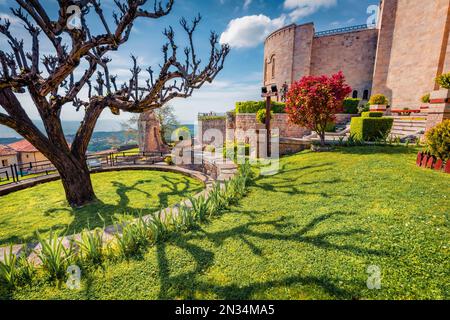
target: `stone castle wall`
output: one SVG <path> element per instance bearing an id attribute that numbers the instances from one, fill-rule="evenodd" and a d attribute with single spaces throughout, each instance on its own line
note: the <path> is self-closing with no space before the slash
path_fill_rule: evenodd
<path id="1" fill-rule="evenodd" d="M 273 118 L 271 122 L 271 128 L 279 128 L 280 137 L 301 138 L 311 133 L 311 131 L 305 128 L 292 124 L 288 120 L 288 114 L 274 114 Z M 238 142 L 245 142 L 246 137 L 242 135 L 238 135 L 239 132 L 242 133 L 249 130 L 254 130 L 265 127 L 264 125 L 259 123 L 256 119 L 256 114 L 244 113 L 246 114 L 237 114 L 235 118 L 235 127 L 237 136 L 236 138 Z"/>
<path id="2" fill-rule="evenodd" d="M 291 25 L 277 31 L 270 35 L 265 41 L 264 82 L 265 87 L 275 83 L 280 88 L 285 82 L 289 85 L 304 76 L 311 75 L 318 75 L 335 73 L 342 70 L 347 77 L 347 81 L 358 93 L 362 99 L 364 89 L 368 90 L 370 95 L 378 34 L 378 30 L 374 29 L 320 37 L 316 37 L 313 22 L 302 25 Z"/>
<path id="3" fill-rule="evenodd" d="M 450 71 L 450 55 L 449 40 L 450 14 L 449 10 L 450 4 L 448 0 L 421 1 L 414 5 L 408 0 L 383 0 L 382 6 L 378 47 L 373 83 L 373 92 L 385 94 L 390 100 L 392 107 L 398 109 L 416 107 L 420 105 L 421 96 L 437 88 L 434 82 L 436 76 Z"/>
<path id="4" fill-rule="evenodd" d="M 378 29 L 370 29 L 356 32 L 326 36 L 316 37 L 313 42 L 311 66 L 311 75 L 333 74 L 343 70 L 347 82 L 353 89 L 358 91 L 358 97 L 363 98 L 364 89 L 368 91 L 369 96 L 371 92 L 378 36 Z"/>
<path id="5" fill-rule="evenodd" d="M 381 8 L 379 23 L 376 29 L 350 31 L 345 33 L 316 36 L 313 23 L 298 25 L 294 24 L 274 32 L 266 39 L 264 55 L 264 85 L 277 84 L 279 88 L 286 82 L 290 84 L 304 76 L 313 75 L 330 74 L 342 70 L 350 86 L 358 92 L 358 97 L 362 98 L 365 90 L 368 90 L 368 96 L 380 93 L 386 95 L 395 109 L 416 108 L 420 106 L 420 97 L 438 88 L 433 80 L 440 74 L 450 72 L 450 0 L 440 0 L 415 1 L 409 0 L 382 0 L 380 4 Z M 273 72 L 273 60 L 275 60 L 275 67 Z"/>

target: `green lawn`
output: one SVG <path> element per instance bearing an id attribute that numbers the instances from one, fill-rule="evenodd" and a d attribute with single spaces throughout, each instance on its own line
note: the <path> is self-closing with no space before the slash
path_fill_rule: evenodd
<path id="1" fill-rule="evenodd" d="M 173 236 L 170 241 L 151 248 L 143 258 L 120 263 L 111 263 L 98 273 L 84 275 L 81 291 L 60 290 L 52 286 L 36 286 L 13 293 L 12 298 L 21 299 L 290 299 L 403 299 L 450 298 L 450 252 L 449 248 L 450 176 L 415 167 L 416 149 L 400 147 L 355 147 L 324 153 L 305 152 L 282 159 L 282 172 L 275 176 L 257 178 L 248 196 L 238 206 L 194 232 Z M 382 269 L 382 290 L 369 290 L 366 285 L 368 265 L 377 265 Z"/>
<path id="2" fill-rule="evenodd" d="M 14 244 L 28 242 L 35 239 L 35 230 L 47 235 L 52 229 L 62 234 L 72 234 L 80 231 L 88 226 L 92 228 L 105 225 L 101 218 L 105 220 L 106 225 L 111 225 L 113 216 L 118 217 L 125 213 L 136 216 L 140 214 L 147 214 L 180 202 L 188 196 L 201 191 L 204 186 L 198 181 L 179 174 L 154 171 L 119 171 L 92 175 L 93 183 L 99 202 L 80 209 L 73 209 L 68 206 L 65 200 L 64 191 L 60 181 L 48 183 L 0 197 L 0 245 Z"/>

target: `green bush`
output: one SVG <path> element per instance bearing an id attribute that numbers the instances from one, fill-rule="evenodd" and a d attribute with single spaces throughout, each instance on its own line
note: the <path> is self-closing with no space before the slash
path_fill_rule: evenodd
<path id="1" fill-rule="evenodd" d="M 265 124 L 266 120 L 266 109 L 260 109 L 256 114 L 256 118 L 259 124 Z M 270 119 L 272 119 L 274 114 L 272 110 L 270 113 Z"/>
<path id="2" fill-rule="evenodd" d="M 351 134 L 354 138 L 358 140 L 369 141 L 374 141 L 385 138 L 390 132 L 392 128 L 394 120 L 393 118 L 375 117 L 361 117 L 357 118 L 352 118 L 351 125 Z"/>
<path id="3" fill-rule="evenodd" d="M 444 160 L 450 160 L 450 120 L 445 120 L 440 124 L 428 131 L 426 135 L 426 140 L 428 149 L 431 154 L 436 157 L 440 158 Z"/>
<path id="4" fill-rule="evenodd" d="M 388 105 L 389 103 L 388 99 L 384 95 L 380 94 L 372 95 L 369 101 L 369 104 L 372 105 Z"/>
<path id="5" fill-rule="evenodd" d="M 436 83 L 441 87 L 445 89 L 450 89 L 450 73 L 446 73 L 441 75 L 436 78 Z"/>
<path id="6" fill-rule="evenodd" d="M 430 93 L 427 93 L 429 94 L 424 94 L 426 95 L 422 96 L 421 101 L 423 103 L 429 103 L 430 101 Z"/>
<path id="7" fill-rule="evenodd" d="M 174 165 L 174 162 L 172 156 L 168 156 L 164 158 L 164 162 L 168 165 L 170 166 Z"/>
<path id="8" fill-rule="evenodd" d="M 383 112 L 373 112 L 367 111 L 369 112 L 364 112 L 360 115 L 364 118 L 380 118 L 384 116 Z"/>
<path id="9" fill-rule="evenodd" d="M 344 100 L 343 105 L 344 113 L 349 114 L 358 114 L 358 108 L 361 101 L 361 99 L 357 98 L 348 98 Z"/>
<path id="10" fill-rule="evenodd" d="M 217 116 L 199 116 L 198 119 L 200 121 L 205 121 L 222 120 L 226 120 L 226 116 L 219 116 L 215 115 Z"/>
<path id="11" fill-rule="evenodd" d="M 266 108 L 266 102 L 264 101 L 248 101 L 244 102 L 237 102 L 236 105 L 236 114 L 243 113 L 256 113 L 260 110 Z M 273 113 L 285 113 L 285 103 L 276 102 L 272 101 L 271 109 Z"/>
<path id="12" fill-rule="evenodd" d="M 184 126 L 178 128 L 173 132 L 172 137 L 174 140 L 175 141 L 180 141 L 189 140 L 191 137 L 191 133 L 189 128 Z"/>

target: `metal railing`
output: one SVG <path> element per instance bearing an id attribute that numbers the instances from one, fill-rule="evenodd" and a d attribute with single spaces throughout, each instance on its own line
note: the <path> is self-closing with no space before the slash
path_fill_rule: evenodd
<path id="1" fill-rule="evenodd" d="M 146 165 L 151 165 L 163 161 L 165 153 L 153 153 L 134 151 L 125 151 L 121 152 L 100 154 L 95 154 L 86 156 L 86 161 L 89 168 L 91 170 L 108 167 L 119 166 Z M 40 161 L 38 162 L 34 162 L 14 164 L 0 168 L 0 186 L 19 182 L 30 179 L 34 179 L 57 173 L 55 166 L 49 161 Z"/>
<path id="2" fill-rule="evenodd" d="M 367 25 L 368 24 L 362 24 L 364 25 L 359 25 L 348 27 L 340 28 L 329 30 L 318 32 L 315 33 L 315 37 L 319 37 L 324 36 L 333 35 L 351 32 L 370 29 L 372 28 Z"/>

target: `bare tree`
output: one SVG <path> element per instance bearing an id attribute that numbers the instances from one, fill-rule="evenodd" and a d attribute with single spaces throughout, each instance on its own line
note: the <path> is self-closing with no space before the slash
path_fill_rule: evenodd
<path id="1" fill-rule="evenodd" d="M 201 19 L 197 16 L 190 25 L 184 18 L 180 22 L 188 37 L 188 44 L 178 59 L 178 49 L 174 39 L 174 31 L 171 26 L 163 32 L 168 41 L 162 48 L 163 61 L 158 75 L 149 66 L 146 79 L 142 80 L 142 71 L 135 56 L 132 57 L 131 78 L 120 85 L 116 76 L 110 74 L 108 66 L 111 61 L 107 54 L 118 49 L 129 39 L 132 28 L 137 19 L 156 19 L 170 14 L 175 0 L 168 0 L 164 3 L 147 4 L 148 0 L 114 0 L 116 9 L 110 18 L 105 15 L 99 0 L 58 0 L 58 18 L 54 21 L 39 0 L 16 0 L 17 8 L 11 9 L 14 16 L 22 22 L 30 37 L 30 49 L 25 49 L 24 40 L 14 37 L 10 21 L 4 20 L 0 22 L 0 32 L 9 41 L 10 53 L 0 49 L 0 104 L 4 111 L 0 115 L 0 123 L 13 129 L 29 141 L 53 163 L 60 174 L 69 204 L 74 207 L 82 206 L 96 199 L 85 158 L 86 151 L 97 120 L 107 107 L 116 115 L 121 111 L 137 113 L 159 108 L 174 98 L 186 98 L 207 82 L 211 82 L 222 69 L 229 50 L 227 45 L 218 46 L 218 35 L 212 32 L 209 40 L 211 45 L 209 59 L 203 66 L 194 49 L 193 35 Z M 71 146 L 67 145 L 60 119 L 61 109 L 67 105 L 71 105 L 78 110 L 84 111 L 84 118 Z M 38 131 L 18 99 L 19 94 L 29 94 L 45 126 L 45 132 Z M 74 5 L 81 9 L 81 28 L 72 28 L 68 20 L 73 14 Z M 52 54 L 41 55 L 40 45 L 43 36 L 51 43 Z M 88 19 L 94 19 L 103 29 L 100 34 L 93 34 L 87 23 Z M 83 87 L 87 94 L 80 94 Z"/>

